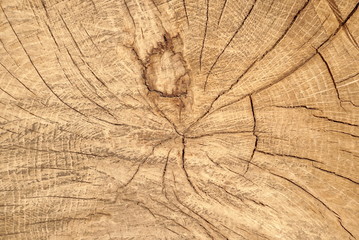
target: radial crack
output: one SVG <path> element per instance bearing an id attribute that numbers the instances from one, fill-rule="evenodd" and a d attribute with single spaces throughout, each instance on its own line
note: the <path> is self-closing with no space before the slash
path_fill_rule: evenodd
<path id="1" fill-rule="evenodd" d="M 322 116 L 314 115 L 313 115 L 314 117 L 327 120 L 331 122 L 342 124 L 355 127 L 359 127 L 359 125 L 351 123 L 349 123 L 337 120 Z"/>
<path id="2" fill-rule="evenodd" d="M 329 65 L 319 50 L 317 50 L 317 53 L 320 57 L 324 63 L 329 74 L 335 90 L 337 97 L 339 101 L 340 106 L 342 107 L 341 104 L 342 102 L 339 91 L 337 87 L 337 85 L 332 72 L 329 66 Z"/>
<path id="3" fill-rule="evenodd" d="M 166 192 L 165 191 L 165 178 L 167 171 L 168 164 L 171 151 L 173 150 L 171 149 L 170 149 L 167 155 L 166 160 L 163 171 L 162 176 L 162 193 Z"/>
<path id="4" fill-rule="evenodd" d="M 186 160 L 185 156 L 186 146 L 186 142 L 185 137 L 182 137 L 182 152 L 181 156 L 182 164 L 182 168 L 185 174 L 187 180 L 190 185 L 197 194 L 200 195 L 199 193 L 190 179 L 190 177 L 186 169 L 185 164 L 185 160 Z"/>
<path id="5" fill-rule="evenodd" d="M 245 170 L 244 175 L 248 172 L 250 163 L 253 159 L 255 152 L 256 152 L 259 138 L 258 134 L 256 132 L 257 129 L 256 128 L 257 122 L 255 113 L 254 108 L 252 97 L 250 94 L 249 97 L 251 109 L 252 114 L 253 118 L 253 127 L 252 132 L 253 130 L 253 134 L 255 137 L 255 142 L 254 147 L 252 153 L 248 162 Z"/>
<path id="6" fill-rule="evenodd" d="M 227 43 L 223 49 L 217 57 L 212 65 L 209 70 L 206 76 L 204 87 L 204 91 L 206 90 L 207 84 L 209 77 L 211 74 L 213 69 L 216 65 L 220 58 L 226 50 L 245 23 L 253 9 L 256 3 L 256 0 L 254 0 L 254 1 L 251 7 L 245 16 L 244 19 L 235 32 Z"/>
<path id="7" fill-rule="evenodd" d="M 188 27 L 189 25 L 189 19 L 187 11 L 186 0 L 182 0 L 184 10 L 187 23 Z"/>
<path id="8" fill-rule="evenodd" d="M 343 179 L 351 182 L 355 184 L 359 185 L 359 182 L 356 181 L 344 176 L 337 173 L 333 171 L 331 171 L 318 167 L 314 165 L 315 168 L 321 171 L 325 172 L 329 174 L 331 174 L 335 176 L 339 177 Z"/>
<path id="9" fill-rule="evenodd" d="M 294 158 L 307 161 L 316 163 L 320 163 L 323 164 L 323 162 L 316 160 L 304 157 L 296 156 L 295 155 L 283 154 L 273 153 L 267 152 L 260 150 L 256 150 L 257 152 L 267 155 L 274 156 L 287 157 Z"/>
<path id="10" fill-rule="evenodd" d="M 205 42 L 207 34 L 208 23 L 209 17 L 209 0 L 206 0 L 206 18 L 204 34 L 201 48 L 199 62 L 200 66 L 200 70 L 201 70 L 202 64 L 202 59 L 203 51 L 205 46 Z"/>
<path id="11" fill-rule="evenodd" d="M 218 26 L 220 24 L 222 17 L 223 14 L 228 1 L 229 0 L 225 0 L 222 7 L 220 15 L 218 21 Z"/>

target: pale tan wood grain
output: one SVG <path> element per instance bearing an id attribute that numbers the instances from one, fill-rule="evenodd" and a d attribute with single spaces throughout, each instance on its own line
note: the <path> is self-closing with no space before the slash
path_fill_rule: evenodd
<path id="1" fill-rule="evenodd" d="M 0 0 L 0 239 L 102 240 L 139 239 L 321 239 L 326 240 L 359 238 L 359 34 L 358 0 L 350 0 L 63 0 Z"/>

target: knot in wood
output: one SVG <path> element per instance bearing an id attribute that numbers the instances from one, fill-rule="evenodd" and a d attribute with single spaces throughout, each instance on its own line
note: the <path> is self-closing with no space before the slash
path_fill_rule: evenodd
<path id="1" fill-rule="evenodd" d="M 145 74 L 145 78 L 146 84 L 149 90 L 156 92 L 163 97 L 179 97 L 187 94 L 187 90 L 189 83 L 189 77 L 185 62 L 181 53 L 175 51 L 173 44 L 172 39 L 167 36 L 164 36 L 164 43 L 160 43 L 158 48 L 153 49 L 152 52 L 147 59 Z"/>

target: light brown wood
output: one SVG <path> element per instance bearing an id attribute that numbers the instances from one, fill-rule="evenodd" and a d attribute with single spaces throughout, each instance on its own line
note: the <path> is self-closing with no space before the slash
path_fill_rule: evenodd
<path id="1" fill-rule="evenodd" d="M 105 0 L 0 0 L 0 142 L 0 239 L 52 240 L 182 239 L 309 239 L 338 240 L 359 238 L 359 17 L 358 0 Z"/>

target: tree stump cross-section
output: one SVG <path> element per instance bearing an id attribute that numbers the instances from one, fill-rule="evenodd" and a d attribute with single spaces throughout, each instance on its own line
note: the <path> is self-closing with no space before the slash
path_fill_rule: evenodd
<path id="1" fill-rule="evenodd" d="M 52 240 L 189 239 L 332 239 L 359 239 L 359 16 L 357 0 L 65 0 L 0 0 L 0 239 Z"/>

